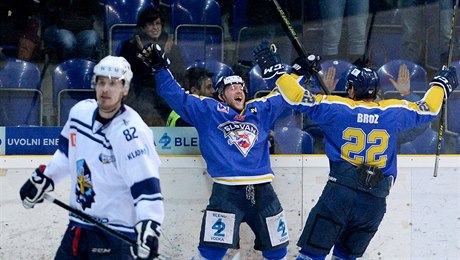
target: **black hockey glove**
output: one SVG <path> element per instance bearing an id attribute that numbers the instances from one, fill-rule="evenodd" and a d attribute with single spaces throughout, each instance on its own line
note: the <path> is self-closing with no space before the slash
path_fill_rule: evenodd
<path id="1" fill-rule="evenodd" d="M 157 72 L 161 70 L 170 66 L 170 62 L 169 58 L 166 57 L 165 53 L 162 49 L 158 44 L 155 44 L 151 43 L 153 44 L 148 44 L 144 46 L 144 47 L 137 55 L 137 57 L 141 59 L 145 64 L 151 68 L 153 72 Z"/>
<path id="2" fill-rule="evenodd" d="M 280 57 L 274 44 L 270 44 L 267 40 L 263 40 L 262 43 L 255 47 L 253 51 L 253 56 L 255 61 L 260 68 L 262 72 L 262 77 L 267 83 L 268 87 L 274 87 L 276 81 L 280 75 L 286 73 L 286 69 L 282 62 Z"/>
<path id="3" fill-rule="evenodd" d="M 311 54 L 306 57 L 299 57 L 295 59 L 292 65 L 292 73 L 293 73 L 299 76 L 305 76 L 306 79 L 310 79 L 311 75 L 321 70 L 321 67 L 319 63 L 321 57 L 313 54 Z"/>
<path id="4" fill-rule="evenodd" d="M 159 237 L 161 233 L 161 228 L 159 224 L 152 220 L 145 220 L 137 223 L 135 227 L 135 231 L 137 236 L 137 247 L 131 247 L 131 252 L 135 259 L 153 259 L 159 256 L 158 252 L 159 244 Z"/>
<path id="5" fill-rule="evenodd" d="M 436 85 L 440 86 L 444 88 L 445 96 L 446 100 L 447 99 L 452 91 L 456 89 L 458 85 L 458 81 L 456 72 L 456 68 L 452 66 L 447 69 L 447 67 L 443 66 L 441 70 L 438 71 L 429 84 L 430 87 L 434 85 Z"/>
<path id="6" fill-rule="evenodd" d="M 44 165 L 40 165 L 32 174 L 32 175 L 25 183 L 20 190 L 20 195 L 23 205 L 26 209 L 33 208 L 35 204 L 43 202 L 43 197 L 46 192 L 50 192 L 54 190 L 54 182 L 50 178 L 46 177 L 43 173 L 47 167 Z"/>

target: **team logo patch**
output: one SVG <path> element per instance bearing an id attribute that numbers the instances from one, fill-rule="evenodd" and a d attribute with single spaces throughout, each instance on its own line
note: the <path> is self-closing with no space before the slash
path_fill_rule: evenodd
<path id="1" fill-rule="evenodd" d="M 250 110 L 251 113 L 255 115 L 257 115 L 257 108 L 255 107 L 251 107 Z"/>
<path id="2" fill-rule="evenodd" d="M 234 119 L 240 121 L 244 121 L 245 117 L 244 115 L 239 115 L 239 114 L 235 116 Z"/>
<path id="3" fill-rule="evenodd" d="M 229 139 L 227 141 L 229 145 L 235 145 L 243 155 L 245 158 L 258 138 L 258 129 L 255 125 L 251 123 L 237 122 L 227 122 L 218 126 L 218 127 L 223 133 L 224 131 L 224 136 Z"/>
<path id="4" fill-rule="evenodd" d="M 285 211 L 283 211 L 278 214 L 274 216 L 266 218 L 266 224 L 269 232 L 271 244 L 274 247 L 286 242 L 289 241 L 288 229 L 286 223 L 284 212 Z"/>
<path id="5" fill-rule="evenodd" d="M 77 183 L 76 187 L 75 192 L 77 198 L 77 202 L 80 203 L 84 211 L 87 208 L 91 208 L 92 204 L 95 200 L 94 199 L 95 193 L 92 184 L 91 173 L 85 161 L 80 159 L 77 163 Z"/>
<path id="6" fill-rule="evenodd" d="M 111 154 L 108 155 L 106 154 L 101 153 L 98 157 L 99 160 L 104 164 L 108 164 L 114 162 L 115 162 L 115 156 Z"/>
<path id="7" fill-rule="evenodd" d="M 218 103 L 217 108 L 218 111 L 223 112 L 228 114 L 229 112 L 229 107 L 221 103 Z"/>
<path id="8" fill-rule="evenodd" d="M 233 239 L 235 220 L 235 214 L 212 211 L 207 210 L 206 213 L 205 232 L 203 240 L 206 242 L 211 242 L 227 244 L 233 244 Z"/>

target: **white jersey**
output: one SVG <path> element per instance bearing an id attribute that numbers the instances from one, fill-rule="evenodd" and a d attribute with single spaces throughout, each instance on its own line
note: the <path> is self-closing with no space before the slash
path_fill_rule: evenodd
<path id="1" fill-rule="evenodd" d="M 161 224 L 164 218 L 163 198 L 160 190 L 159 171 L 160 160 L 155 148 L 152 132 L 137 113 L 125 104 L 110 122 L 103 125 L 96 119 L 97 111 L 97 103 L 93 98 L 77 103 L 70 111 L 68 120 L 61 133 L 59 147 L 45 171 L 45 175 L 51 178 L 56 183 L 68 176 L 71 176 L 71 183 L 70 206 L 92 216 L 103 223 L 116 230 L 124 232 L 134 232 L 133 226 L 139 221 L 150 219 Z M 84 226 L 90 224 L 70 214 L 69 219 Z"/>

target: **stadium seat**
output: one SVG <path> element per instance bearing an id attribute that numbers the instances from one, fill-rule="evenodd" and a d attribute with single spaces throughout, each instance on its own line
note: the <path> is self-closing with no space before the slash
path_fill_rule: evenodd
<path id="1" fill-rule="evenodd" d="M 447 120 L 446 129 L 449 131 L 454 132 L 458 134 L 460 134 L 460 121 L 458 117 L 460 109 L 460 90 L 454 90 L 449 97 L 447 101 L 447 106 L 446 110 L 447 114 Z"/>
<path id="2" fill-rule="evenodd" d="M 220 61 L 222 62 L 224 57 L 224 45 L 223 47 L 224 36 L 223 29 L 221 25 L 220 8 L 219 4 L 213 0 L 177 0 L 171 4 L 171 28 L 175 36 L 175 43 L 179 49 L 183 60 L 185 64 L 190 64 L 196 61 L 201 61 L 209 59 Z"/>
<path id="3" fill-rule="evenodd" d="M 247 23 L 247 16 L 241 14 L 246 14 L 247 12 L 247 0 L 233 0 L 232 3 L 232 16 L 231 33 L 231 37 L 233 41 L 237 41 L 239 32 L 243 27 L 246 27 Z"/>
<path id="4" fill-rule="evenodd" d="M 396 59 L 388 62 L 382 65 L 377 71 L 380 78 L 380 84 L 383 92 L 390 91 L 394 91 L 396 90 L 392 84 L 389 79 L 391 78 L 396 80 L 398 76 L 399 69 L 402 64 L 406 64 L 408 68 L 410 74 L 411 86 L 411 91 L 426 91 L 428 87 L 427 72 L 423 67 L 417 64 L 407 60 L 401 59 Z"/>
<path id="5" fill-rule="evenodd" d="M 5 62 L 4 67 L 0 69 L 0 126 L 22 126 L 26 125 L 41 126 L 42 124 L 43 110 L 43 96 L 40 87 L 40 69 L 34 64 L 29 62 L 11 58 L 7 58 Z"/>
<path id="6" fill-rule="evenodd" d="M 212 78 L 213 86 L 217 85 L 216 84 L 218 79 L 222 76 L 226 76 L 233 75 L 234 73 L 233 69 L 228 65 L 218 61 L 214 60 L 208 60 L 204 61 L 197 61 L 187 67 L 186 70 L 196 67 L 199 68 L 204 68 L 213 74 Z"/>
<path id="7" fill-rule="evenodd" d="M 249 99 L 262 97 L 269 93 L 275 87 L 273 86 L 269 87 L 263 78 L 262 78 L 260 66 L 256 65 L 249 70 L 248 75 L 248 83 L 249 81 L 248 88 L 248 95 Z M 287 70 L 290 74 L 291 67 L 290 65 L 286 64 L 284 64 L 287 69 Z"/>
<path id="8" fill-rule="evenodd" d="M 346 80 L 347 76 L 352 69 L 356 67 L 356 66 L 351 63 L 347 61 L 341 60 L 325 60 L 320 63 L 322 69 L 321 70 L 318 74 L 322 77 L 324 77 L 324 75 L 330 67 L 334 67 L 336 70 L 336 75 L 335 77 L 338 81 L 334 90 L 335 91 L 346 91 Z M 314 77 L 313 80 L 314 84 L 318 84 L 316 79 Z"/>
<path id="9" fill-rule="evenodd" d="M 280 154 L 312 154 L 314 149 L 313 138 L 306 132 L 297 127 L 293 126 L 280 126 L 274 128 L 275 151 Z"/>
<path id="10" fill-rule="evenodd" d="M 91 87 L 91 82 L 93 74 L 93 70 L 95 63 L 91 61 L 77 58 L 75 59 L 67 60 L 57 65 L 52 75 L 53 93 L 53 104 L 57 111 L 58 125 L 63 125 L 66 121 L 71 107 L 81 100 L 89 98 L 95 98 L 94 90 Z"/>
<path id="11" fill-rule="evenodd" d="M 124 0 L 106 0 L 104 8 L 105 8 L 104 36 L 108 43 L 109 49 L 109 54 L 114 55 L 121 42 L 132 37 L 134 33 L 138 15 L 143 9 L 150 6 L 154 7 L 154 1 L 138 0 L 122 1 Z"/>
<path id="12" fill-rule="evenodd" d="M 369 56 L 368 58 L 372 68 L 378 68 L 390 61 L 396 59 L 403 59 L 402 50 L 402 25 L 373 25 L 369 41 Z"/>
<path id="13" fill-rule="evenodd" d="M 410 142 L 405 143 L 401 145 L 399 153 L 402 154 L 434 154 L 436 151 L 438 136 L 438 132 L 429 127 L 423 132 L 423 133 L 414 140 Z M 444 141 L 443 139 L 441 151 L 442 153 L 444 150 Z"/>
<path id="14" fill-rule="evenodd" d="M 387 10 L 377 12 L 375 16 L 374 23 L 374 25 L 400 25 L 401 23 L 401 10 L 397 8 L 393 9 Z"/>

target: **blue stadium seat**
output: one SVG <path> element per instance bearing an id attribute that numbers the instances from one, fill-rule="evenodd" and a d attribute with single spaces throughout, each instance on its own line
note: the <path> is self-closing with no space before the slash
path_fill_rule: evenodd
<path id="1" fill-rule="evenodd" d="M 153 1 L 139 0 L 132 0 L 128 1 L 120 0 L 106 0 L 105 5 L 104 37 L 108 40 L 109 50 L 109 54 L 113 55 L 120 43 L 127 39 L 131 38 L 135 31 L 135 27 L 137 22 L 137 18 L 140 12 L 147 7 L 155 7 Z"/>
<path id="2" fill-rule="evenodd" d="M 356 66 L 351 63 L 347 61 L 341 60 L 325 60 L 320 63 L 322 68 L 320 72 L 318 74 L 322 77 L 324 77 L 324 75 L 330 67 L 334 67 L 336 70 L 336 75 L 335 77 L 338 81 L 334 90 L 335 91 L 346 91 L 346 80 L 347 76 L 352 69 L 356 67 Z M 317 82 L 314 84 L 318 84 L 316 79 L 314 77 L 313 82 Z"/>
<path id="3" fill-rule="evenodd" d="M 249 80 L 248 89 L 248 97 L 249 99 L 256 98 L 264 96 L 270 92 L 273 88 L 274 86 L 269 87 L 263 78 L 262 78 L 260 66 L 256 65 L 252 67 L 248 73 L 248 82 Z M 291 68 L 291 66 L 287 64 L 284 64 L 287 69 L 287 70 L 290 74 Z"/>
<path id="4" fill-rule="evenodd" d="M 372 30 L 369 42 L 369 55 L 368 59 L 370 60 L 371 66 L 377 68 L 390 61 L 396 59 L 403 59 L 402 50 L 402 25 L 373 25 Z"/>
<path id="5" fill-rule="evenodd" d="M 377 12 L 375 16 L 374 25 L 401 25 L 401 10 L 397 8 L 396 8 L 394 9 L 393 9 L 382 11 Z"/>
<path id="6" fill-rule="evenodd" d="M 306 132 L 297 127 L 293 126 L 280 126 L 274 128 L 275 151 L 281 154 L 312 154 L 314 149 L 314 145 L 313 138 Z"/>
<path id="7" fill-rule="evenodd" d="M 447 120 L 446 129 L 449 131 L 454 132 L 458 134 L 460 134 L 460 122 L 459 118 L 460 106 L 460 90 L 454 90 L 449 97 L 447 101 Z"/>
<path id="8" fill-rule="evenodd" d="M 4 68 L 0 68 L 0 126 L 21 126 L 26 125 L 41 126 L 42 124 L 43 112 L 43 97 L 40 88 L 40 69 L 34 64 L 29 62 L 11 58 L 5 60 Z"/>
<path id="9" fill-rule="evenodd" d="M 75 59 L 67 60 L 57 65 L 52 75 L 53 93 L 53 104 L 57 111 L 58 125 L 63 125 L 66 121 L 71 107 L 81 100 L 89 98 L 95 98 L 94 90 L 91 87 L 91 81 L 93 74 L 93 70 L 95 63 L 89 60 L 81 59 Z"/>
<path id="10" fill-rule="evenodd" d="M 232 3 L 232 17 L 231 32 L 231 36 L 233 41 L 237 41 L 239 32 L 243 27 L 246 27 L 247 23 L 247 16 L 243 14 L 247 14 L 247 1 L 249 0 L 233 0 Z"/>
<path id="11" fill-rule="evenodd" d="M 438 132 L 429 127 L 423 132 L 423 133 L 414 140 L 410 142 L 405 143 L 401 145 L 399 153 L 402 154 L 434 154 L 436 151 L 438 136 Z M 442 153 L 444 150 L 444 141 L 443 139 L 441 151 Z"/>
<path id="12" fill-rule="evenodd" d="M 388 62 L 382 65 L 377 71 L 380 78 L 380 83 L 381 87 L 384 92 L 389 91 L 394 91 L 396 90 L 391 83 L 389 79 L 392 78 L 396 80 L 398 76 L 399 69 L 402 64 L 406 64 L 408 68 L 410 74 L 411 86 L 411 91 L 426 91 L 428 87 L 427 72 L 423 67 L 413 62 L 407 60 L 401 59 L 396 59 Z"/>
<path id="13" fill-rule="evenodd" d="M 187 67 L 186 70 L 196 67 L 199 68 L 204 68 L 213 74 L 212 78 L 213 86 L 217 85 L 216 84 L 218 79 L 222 76 L 226 76 L 233 75 L 234 73 L 233 69 L 228 65 L 224 63 L 214 60 L 208 60 L 204 61 L 197 61 Z"/>
<path id="14" fill-rule="evenodd" d="M 219 4 L 213 0 L 176 0 L 171 6 L 171 27 L 175 36 L 175 43 L 179 49 L 183 60 L 185 64 L 189 64 L 195 61 L 211 59 L 219 61 L 223 61 L 224 51 L 223 43 L 224 39 L 223 29 L 221 25 L 220 8 Z"/>

